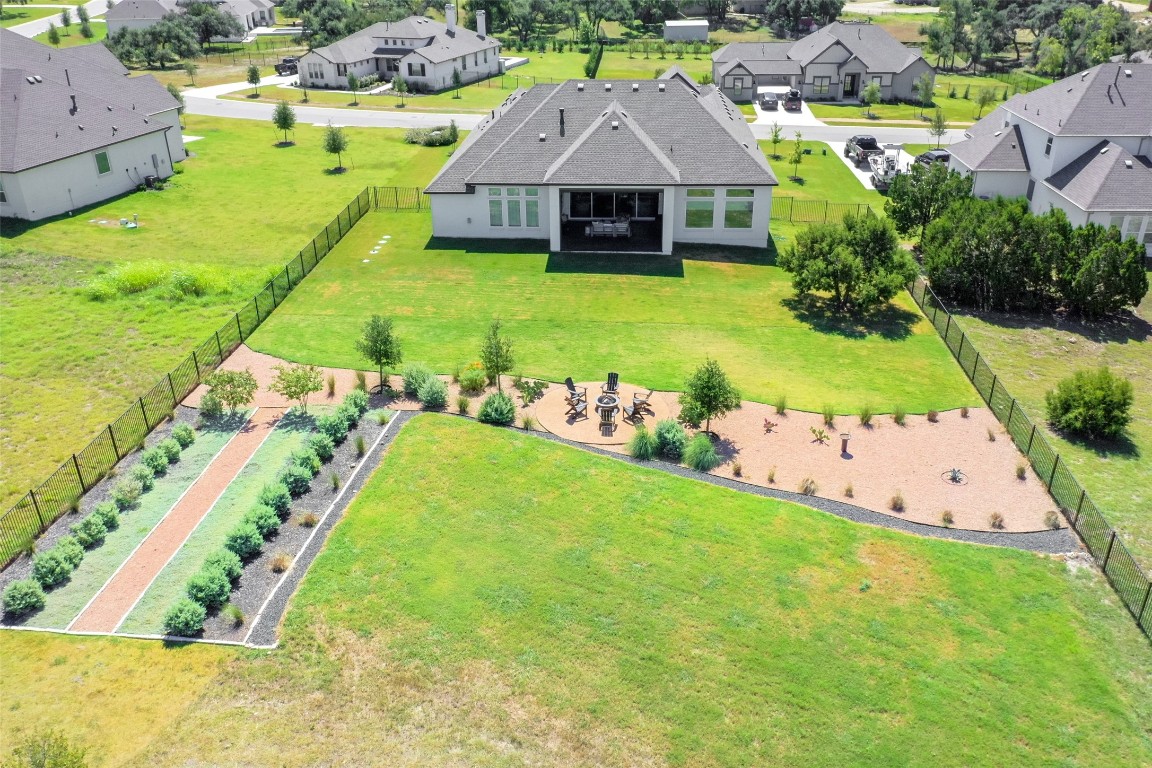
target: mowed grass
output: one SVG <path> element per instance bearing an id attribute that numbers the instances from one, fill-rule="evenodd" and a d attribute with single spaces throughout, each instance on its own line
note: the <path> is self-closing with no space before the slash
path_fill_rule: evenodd
<path id="1" fill-rule="evenodd" d="M 910 413 L 979 404 L 979 399 L 932 328 L 905 294 L 865 323 L 831 318 L 795 299 L 788 274 L 772 265 L 773 253 L 766 249 L 684 248 L 672 257 L 571 254 L 549 254 L 545 241 L 467 241 L 432 239 L 429 213 L 369 214 L 247 342 L 255 349 L 290 360 L 348 368 L 370 368 L 352 346 L 368 316 L 377 313 L 394 317 L 406 361 L 424 361 L 443 374 L 478 358 L 481 341 L 492 318 L 500 317 L 515 346 L 516 371 L 553 381 L 598 379 L 616 370 L 624 381 L 660 389 L 682 390 L 686 378 L 707 356 L 718 360 L 748 399 L 764 401 L 786 394 L 790 407 L 818 411 L 827 403 L 847 414 L 865 403 L 901 403 Z M 369 253 L 386 233 L 392 238 L 377 254 Z"/>
<path id="2" fill-rule="evenodd" d="M 61 27 L 58 16 L 64 8 L 33 8 L 23 7 L 19 5 L 5 4 L 0 12 L 0 27 L 6 28 L 43 18 L 55 16 L 57 28 Z M 65 39 L 61 28 L 61 40 Z"/>
<path id="3" fill-rule="evenodd" d="M 698 56 L 692 54 L 690 47 L 682 59 L 678 59 L 676 53 L 669 49 L 662 59 L 656 51 L 650 51 L 647 58 L 642 51 L 638 49 L 630 55 L 626 50 L 617 50 L 605 51 L 596 78 L 602 80 L 623 79 L 652 80 L 673 66 L 678 66 L 697 82 L 706 74 L 711 74 L 711 60 L 709 52 L 701 52 Z"/>
<path id="4" fill-rule="evenodd" d="M 1072 575 L 1063 562 L 1022 552 L 921 539 L 842 521 L 814 511 L 618 463 L 526 435 L 439 416 L 422 416 L 403 430 L 379 470 L 336 528 L 293 601 L 279 651 L 239 658 L 186 714 L 159 735 L 131 765 L 311 765 L 315 764 L 812 766 L 1143 765 L 1152 760 L 1152 651 L 1099 577 L 1088 570 Z"/>
<path id="5" fill-rule="evenodd" d="M 135 193 L 59 219 L 31 225 L 5 218 L 0 256 L 0 328 L 5 345 L 0 381 L 0 509 L 8 507 L 87 441 L 238 310 L 274 271 L 305 246 L 358 193 L 371 184 L 425 185 L 447 156 L 447 151 L 403 144 L 401 130 L 346 128 L 350 146 L 343 163 L 354 170 L 338 176 L 324 172 L 336 163 L 321 148 L 323 129 L 304 124 L 295 130 L 296 147 L 277 148 L 280 136 L 269 123 L 192 117 L 185 134 L 205 137 L 188 145 L 197 156 L 182 163 L 185 170 L 162 192 Z M 91 301 L 81 289 L 92 280 L 124 263 L 159 260 L 175 269 L 208 269 L 232 289 L 175 303 L 154 290 L 101 302 Z M 90 223 L 94 219 L 116 220 L 139 213 L 141 228 L 129 230 Z"/>
<path id="6" fill-rule="evenodd" d="M 1018 399 L 1032 419 L 1043 427 L 1052 445 L 1147 570 L 1152 568 L 1152 324 L 1152 293 L 1125 322 L 1092 324 L 1046 318 L 996 315 L 960 316 L 961 325 L 1010 393 Z M 1098 442 L 1066 439 L 1045 426 L 1045 393 L 1077 369 L 1091 369 L 1105 365 L 1132 381 L 1134 390 L 1133 419 L 1127 431 L 1127 438 L 1118 442 Z"/>
<path id="7" fill-rule="evenodd" d="M 60 39 L 59 48 L 66 48 L 97 43 L 105 39 L 108 33 L 107 24 L 102 20 L 90 19 L 90 28 L 93 34 L 92 38 L 86 39 L 81 35 L 79 30 L 80 26 L 73 11 L 73 23 L 70 34 L 65 34 L 58 20 L 56 25 L 59 29 Z M 47 32 L 43 32 L 32 38 L 46 45 L 50 45 Z M 59 12 L 64 9 L 55 9 Z"/>

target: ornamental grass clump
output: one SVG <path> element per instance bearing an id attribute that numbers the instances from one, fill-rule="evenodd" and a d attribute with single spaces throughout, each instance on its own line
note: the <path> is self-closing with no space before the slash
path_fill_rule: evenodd
<path id="1" fill-rule="evenodd" d="M 898 490 L 889 500 L 889 509 L 895 512 L 904 512 L 906 507 L 904 498 Z"/>
<path id="2" fill-rule="evenodd" d="M 867 427 L 871 425 L 871 422 L 874 415 L 874 409 L 869 405 L 863 405 L 859 412 L 859 422 L 861 426 Z"/>
<path id="3" fill-rule="evenodd" d="M 673 419 L 664 419 L 656 423 L 654 435 L 659 454 L 668 459 L 678 461 L 682 458 L 688 442 L 687 432 L 681 424 Z"/>
<path id="4" fill-rule="evenodd" d="M 468 415 L 470 410 L 471 400 L 467 396 L 459 395 L 456 399 L 456 404 L 458 412 L 462 415 Z"/>
<path id="5" fill-rule="evenodd" d="M 787 396 L 781 395 L 775 400 L 774 407 L 777 415 L 785 415 L 787 408 Z"/>
<path id="6" fill-rule="evenodd" d="M 170 608 L 163 620 L 163 626 L 166 635 L 180 637 L 193 637 L 202 631 L 204 623 L 207 617 L 207 611 L 203 605 L 189 598 L 183 598 Z"/>
<path id="7" fill-rule="evenodd" d="M 1045 514 L 1044 522 L 1046 527 L 1050 529 L 1057 529 L 1061 527 L 1060 516 L 1055 510 L 1048 510 Z"/>
<path id="8" fill-rule="evenodd" d="M 815 495 L 818 491 L 818 484 L 810 477 L 805 477 L 798 486 L 799 493 L 810 496 Z"/>
<path id="9" fill-rule="evenodd" d="M 656 435 L 648 431 L 645 425 L 641 424 L 636 427 L 636 431 L 627 444 L 627 451 L 631 457 L 641 460 L 650 460 L 658 453 L 659 445 Z"/>
<path id="10" fill-rule="evenodd" d="M 11 582 L 4 590 L 2 600 L 4 612 L 14 618 L 18 618 L 43 608 L 45 604 L 45 594 L 40 584 L 35 579 L 24 579 Z"/>
<path id="11" fill-rule="evenodd" d="M 721 460 L 708 434 L 699 433 L 689 441 L 684 452 L 684 462 L 693 469 L 702 472 L 708 472 L 720 465 Z"/>
<path id="12" fill-rule="evenodd" d="M 895 423 L 900 426 L 904 426 L 906 419 L 906 410 L 901 406 L 898 405 L 894 407 L 892 414 L 892 418 Z"/>
<path id="13" fill-rule="evenodd" d="M 366 441 L 363 435 L 357 435 L 354 442 L 354 449 L 358 457 L 362 457 L 366 454 L 367 446 Z"/>
<path id="14" fill-rule="evenodd" d="M 989 515 L 989 524 L 991 528 L 999 530 L 1004 528 L 1005 520 L 1004 515 L 996 510 Z"/>
<path id="15" fill-rule="evenodd" d="M 478 420 L 484 423 L 499 425 L 510 425 L 515 421 L 516 407 L 514 402 L 510 396 L 501 392 L 497 392 L 488 396 L 481 404 L 477 416 Z"/>
<path id="16" fill-rule="evenodd" d="M 823 424 L 831 429 L 835 426 L 835 411 L 833 405 L 824 405 L 822 411 Z"/>

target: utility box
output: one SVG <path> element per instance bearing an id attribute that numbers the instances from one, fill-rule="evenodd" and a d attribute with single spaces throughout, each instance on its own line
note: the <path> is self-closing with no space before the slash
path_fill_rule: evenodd
<path id="1" fill-rule="evenodd" d="M 701 19 L 689 19 L 687 20 L 676 20 L 664 22 L 664 41 L 669 42 L 696 42 L 708 42 L 709 28 L 707 20 Z"/>

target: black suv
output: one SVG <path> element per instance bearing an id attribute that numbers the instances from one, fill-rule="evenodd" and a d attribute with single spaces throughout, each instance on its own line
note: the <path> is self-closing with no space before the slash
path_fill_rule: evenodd
<path id="1" fill-rule="evenodd" d="M 784 99 L 784 109 L 790 111 L 798 111 L 801 109 L 802 99 L 800 91 L 796 89 L 790 89 L 787 93 Z"/>
<path id="2" fill-rule="evenodd" d="M 936 162 L 947 164 L 950 160 L 951 154 L 947 151 L 939 149 L 933 149 L 919 155 L 915 158 L 915 162 L 928 166 Z"/>

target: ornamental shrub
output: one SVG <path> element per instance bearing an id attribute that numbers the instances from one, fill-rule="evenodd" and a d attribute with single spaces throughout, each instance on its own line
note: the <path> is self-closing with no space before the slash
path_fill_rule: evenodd
<path id="1" fill-rule="evenodd" d="M 313 477 L 308 470 L 300 467 L 291 466 L 282 473 L 280 479 L 280 483 L 286 487 L 293 498 L 299 497 L 308 491 Z"/>
<path id="2" fill-rule="evenodd" d="M 1130 381 L 1114 374 L 1106 366 L 1096 370 L 1078 370 L 1070 377 L 1060 381 L 1056 388 L 1047 392 L 1045 397 L 1048 421 L 1057 429 L 1084 437 L 1093 438 L 1115 439 L 1122 436 L 1131 419 L 1130 410 L 1133 399 L 1133 389 Z"/>
<path id="3" fill-rule="evenodd" d="M 516 409 L 515 404 L 511 397 L 501 392 L 497 392 L 485 398 L 478 411 L 477 417 L 480 422 L 501 425 L 511 425 L 515 419 Z"/>
<path id="4" fill-rule="evenodd" d="M 306 448 L 314 453 L 323 463 L 331 460 L 334 454 L 334 450 L 335 446 L 333 441 L 328 435 L 321 433 L 316 433 L 308 437 L 305 443 Z"/>
<path id="5" fill-rule="evenodd" d="M 253 523 L 244 520 L 226 536 L 225 547 L 236 554 L 242 560 L 247 560 L 260 552 L 263 544 L 263 536 Z"/>
<path id="6" fill-rule="evenodd" d="M 2 599 L 4 612 L 14 617 L 19 617 L 43 608 L 45 603 L 45 596 L 41 586 L 35 579 L 23 579 L 11 583 L 5 588 Z"/>
<path id="7" fill-rule="evenodd" d="M 657 437 L 642 424 L 637 426 L 634 434 L 627 444 L 628 453 L 634 458 L 642 460 L 650 460 L 656 455 L 658 447 Z"/>
<path id="8" fill-rule="evenodd" d="M 204 621 L 207 617 L 207 611 L 203 605 L 189 598 L 183 598 L 170 608 L 164 618 L 163 623 L 165 634 L 172 636 L 187 637 L 192 637 L 198 634 L 203 628 Z"/>
<path id="9" fill-rule="evenodd" d="M 132 508 L 138 501 L 143 492 L 143 486 L 140 480 L 132 477 L 126 477 L 116 484 L 111 492 L 111 498 L 119 510 L 123 511 Z"/>
<path id="10" fill-rule="evenodd" d="M 159 476 L 165 474 L 170 463 L 166 452 L 158 446 L 142 452 L 140 459 L 140 463 L 152 470 L 155 475 Z"/>
<path id="11" fill-rule="evenodd" d="M 84 557 L 84 549 L 73 536 L 65 536 L 58 540 L 54 548 L 65 560 L 69 564 L 73 570 L 78 567 Z"/>
<path id="12" fill-rule="evenodd" d="M 263 539 L 278 529 L 281 521 L 279 515 L 271 508 L 262 504 L 257 504 L 245 514 L 243 521 L 252 524 L 260 533 Z"/>
<path id="13" fill-rule="evenodd" d="M 322 415 L 316 419 L 316 427 L 319 433 L 328 437 L 334 445 L 338 445 L 342 443 L 346 436 L 348 431 L 348 425 L 344 418 L 337 414 Z"/>
<path id="14" fill-rule="evenodd" d="M 70 530 L 80 545 L 87 549 L 103 543 L 107 534 L 107 528 L 100 516 L 92 512 L 80 522 L 72 526 Z"/>
<path id="15" fill-rule="evenodd" d="M 242 576 L 243 568 L 242 561 L 236 553 L 227 549 L 222 549 L 207 558 L 204 565 L 204 569 L 216 568 L 222 571 L 232 583 Z"/>
<path id="16" fill-rule="evenodd" d="M 663 419 L 656 424 L 654 436 L 656 440 L 658 452 L 666 458 L 679 461 L 683 455 L 688 439 L 687 434 L 683 426 L 674 419 Z"/>
<path id="17" fill-rule="evenodd" d="M 32 577 L 44 588 L 50 588 L 67 580 L 74 568 L 56 547 L 45 552 L 38 553 L 33 557 Z"/>
<path id="18" fill-rule="evenodd" d="M 150 467 L 142 463 L 138 463 L 131 468 L 126 477 L 134 479 L 139 481 L 143 492 L 151 491 L 155 484 L 155 474 Z"/>
<path id="19" fill-rule="evenodd" d="M 335 415 L 344 421 L 347 430 L 351 430 L 358 424 L 360 417 L 359 411 L 353 406 L 343 402 L 335 411 Z"/>
<path id="20" fill-rule="evenodd" d="M 192 444 L 196 438 L 195 431 L 189 424 L 181 422 L 176 424 L 173 428 L 171 433 L 172 437 L 182 448 L 186 448 Z"/>
<path id="21" fill-rule="evenodd" d="M 165 456 L 169 464 L 175 463 L 179 460 L 181 451 L 181 446 L 179 442 L 172 438 L 168 438 L 160 442 L 157 447 Z"/>
<path id="22" fill-rule="evenodd" d="M 207 567 L 207 565 L 189 580 L 186 590 L 189 597 L 207 609 L 217 608 L 227 600 L 232 588 L 232 584 L 227 574 L 221 568 Z"/>
<path id="23" fill-rule="evenodd" d="M 343 404 L 348 405 L 356 409 L 360 416 L 367 412 L 369 405 L 369 397 L 366 391 L 359 389 L 354 389 L 344 397 Z"/>
<path id="24" fill-rule="evenodd" d="M 113 502 L 103 502 L 94 506 L 92 514 L 99 517 L 103 523 L 107 531 L 111 531 L 119 528 L 119 512 Z"/>
<path id="25" fill-rule="evenodd" d="M 708 472 L 718 466 L 721 462 L 714 445 L 708 435 L 701 433 L 688 442 L 684 452 L 684 460 L 687 465 L 701 472 Z"/>
<path id="26" fill-rule="evenodd" d="M 218 395 L 210 391 L 202 397 L 199 407 L 200 415 L 205 418 L 213 419 L 222 416 L 223 412 L 223 404 Z"/>
<path id="27" fill-rule="evenodd" d="M 438 378 L 433 376 L 428 378 L 418 389 L 417 394 L 418 399 L 424 408 L 429 409 L 441 409 L 446 406 L 448 397 L 448 389 L 446 384 Z"/>
<path id="28" fill-rule="evenodd" d="M 404 367 L 401 374 L 402 378 L 402 384 L 404 393 L 409 396 L 416 396 L 419 388 L 428 378 L 433 377 L 432 371 L 423 364 L 413 363 Z"/>
<path id="29" fill-rule="evenodd" d="M 273 484 L 264 486 L 260 494 L 258 500 L 260 504 L 267 506 L 274 510 L 282 520 L 287 518 L 289 513 L 291 502 L 291 495 L 288 489 L 284 484 L 278 482 Z"/>
<path id="30" fill-rule="evenodd" d="M 312 451 L 306 448 L 295 452 L 290 456 L 290 465 L 301 468 L 309 472 L 312 478 L 319 473 L 322 465 L 321 459 Z"/>
<path id="31" fill-rule="evenodd" d="M 487 374 L 480 363 L 471 364 L 460 373 L 459 382 L 461 391 L 467 394 L 478 394 L 484 389 L 487 384 Z"/>

